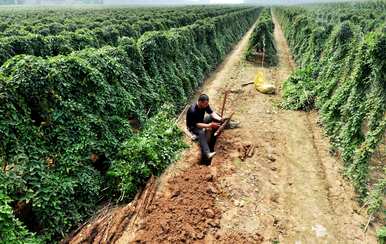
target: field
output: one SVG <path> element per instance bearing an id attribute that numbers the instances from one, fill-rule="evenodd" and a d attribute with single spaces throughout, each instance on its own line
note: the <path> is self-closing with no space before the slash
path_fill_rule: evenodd
<path id="1" fill-rule="evenodd" d="M 152 174 L 159 174 L 175 157 L 175 152 L 183 147 L 181 139 L 176 139 L 180 133 L 171 123 L 171 115 L 180 110 L 207 73 L 214 69 L 225 54 L 253 23 L 259 12 L 259 8 L 247 7 L 234 8 L 222 7 L 193 7 L 189 8 L 167 8 L 157 9 L 157 15 L 153 14 L 155 9 L 128 9 L 54 10 L 49 11 L 33 10 L 3 11 L 1 51 L 2 62 L 1 73 L 1 109 L 1 162 L 3 170 L 1 174 L 2 185 L 1 194 L 3 213 L 9 220 L 4 223 L 2 235 L 8 241 L 16 240 L 31 235 L 15 220 L 15 215 L 26 222 L 30 230 L 41 234 L 47 240 L 59 238 L 95 211 L 97 204 L 106 199 L 119 201 L 131 199 L 139 186 Z M 26 21 L 16 21 L 19 17 Z"/>
<path id="2" fill-rule="evenodd" d="M 50 243 L 62 240 L 73 243 L 106 241 L 126 243 L 130 241 L 159 242 L 192 242 L 257 243 L 268 241 L 273 243 L 333 241 L 353 243 L 381 241 L 385 239 L 386 85 L 386 3 L 382 1 L 371 2 L 318 4 L 301 6 L 267 8 L 243 5 L 223 6 L 218 5 L 198 6 L 136 8 L 126 7 L 0 7 L 0 243 Z M 214 108 L 218 108 L 225 90 L 236 91 L 229 103 L 243 127 L 225 133 L 218 143 L 218 155 L 210 167 L 199 166 L 197 145 L 183 138 L 183 122 L 175 120 L 199 90 L 209 94 Z M 142 190 L 152 175 L 159 176 L 157 195 L 133 222 L 125 211 L 136 194 Z M 258 70 L 277 87 L 275 95 L 257 94 L 253 87 L 239 85 L 253 79 Z M 251 159 L 241 162 L 238 155 L 247 142 L 258 150 Z M 328 230 L 326 235 L 313 234 L 319 225 Z M 98 214 L 94 214 L 107 206 L 119 206 Z M 78 229 L 86 221 L 91 224 Z"/>

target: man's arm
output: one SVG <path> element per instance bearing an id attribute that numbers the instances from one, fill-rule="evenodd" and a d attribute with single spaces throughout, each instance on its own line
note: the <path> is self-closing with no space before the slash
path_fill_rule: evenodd
<path id="1" fill-rule="evenodd" d="M 202 123 L 197 123 L 197 120 L 195 118 L 191 109 L 190 108 L 187 112 L 186 120 L 188 129 L 193 129 L 194 127 L 201 128 L 210 128 L 211 126 L 210 124 Z"/>
<path id="2" fill-rule="evenodd" d="M 204 123 L 196 123 L 196 127 L 199 128 L 211 128 L 211 123 L 208 124 Z"/>
<path id="3" fill-rule="evenodd" d="M 191 110 L 191 108 L 189 108 L 186 115 L 186 125 L 189 130 L 190 130 L 195 126 L 195 122 L 193 114 Z"/>
<path id="4" fill-rule="evenodd" d="M 220 116 L 215 112 L 212 110 L 210 106 L 209 105 L 206 109 L 206 111 L 210 116 L 211 114 L 212 119 L 216 121 L 222 121 L 222 120 L 221 116 Z"/>
<path id="5" fill-rule="evenodd" d="M 222 119 L 217 113 L 212 111 L 213 110 L 209 110 L 212 112 L 208 114 L 210 114 L 212 118 L 212 122 L 207 124 L 205 123 L 198 123 L 195 125 L 199 128 L 218 128 L 220 125 L 220 123 L 215 122 L 218 121 L 222 121 Z"/>
<path id="6" fill-rule="evenodd" d="M 218 121 L 222 121 L 222 118 L 215 112 L 213 112 L 209 115 L 211 115 L 213 119 Z"/>

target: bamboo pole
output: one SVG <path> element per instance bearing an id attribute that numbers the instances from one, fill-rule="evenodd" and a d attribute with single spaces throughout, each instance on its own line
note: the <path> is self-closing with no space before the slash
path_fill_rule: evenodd
<path id="1" fill-rule="evenodd" d="M 225 91 L 224 98 L 221 110 L 221 116 L 222 118 L 224 113 L 225 107 L 225 106 L 227 98 L 229 91 L 227 91 L 229 90 Z"/>

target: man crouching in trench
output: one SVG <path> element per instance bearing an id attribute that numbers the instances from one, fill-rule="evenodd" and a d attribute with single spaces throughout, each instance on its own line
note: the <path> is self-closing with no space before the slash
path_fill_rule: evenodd
<path id="1" fill-rule="evenodd" d="M 186 122 L 188 130 L 192 133 L 197 136 L 200 144 L 201 150 L 201 164 L 210 164 L 211 160 L 215 154 L 214 149 L 216 141 L 216 137 L 214 135 L 215 131 L 219 128 L 220 124 L 223 120 L 218 114 L 213 111 L 209 105 L 209 97 L 205 94 L 201 94 L 198 99 L 197 103 L 192 104 L 187 112 Z M 204 115 L 206 111 L 208 115 Z"/>

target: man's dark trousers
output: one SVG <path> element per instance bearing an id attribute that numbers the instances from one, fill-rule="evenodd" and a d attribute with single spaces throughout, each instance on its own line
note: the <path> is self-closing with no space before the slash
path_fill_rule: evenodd
<path id="1" fill-rule="evenodd" d="M 194 128 L 191 132 L 198 136 L 198 140 L 200 144 L 202 157 L 201 158 L 201 162 L 204 164 L 210 164 L 211 160 L 207 158 L 207 154 L 214 151 L 214 149 L 217 137 L 213 135 L 217 129 L 212 128 L 210 131 L 205 130 L 202 128 Z M 207 115 L 205 115 L 203 123 L 207 124 L 212 122 L 213 120 L 211 116 Z"/>

